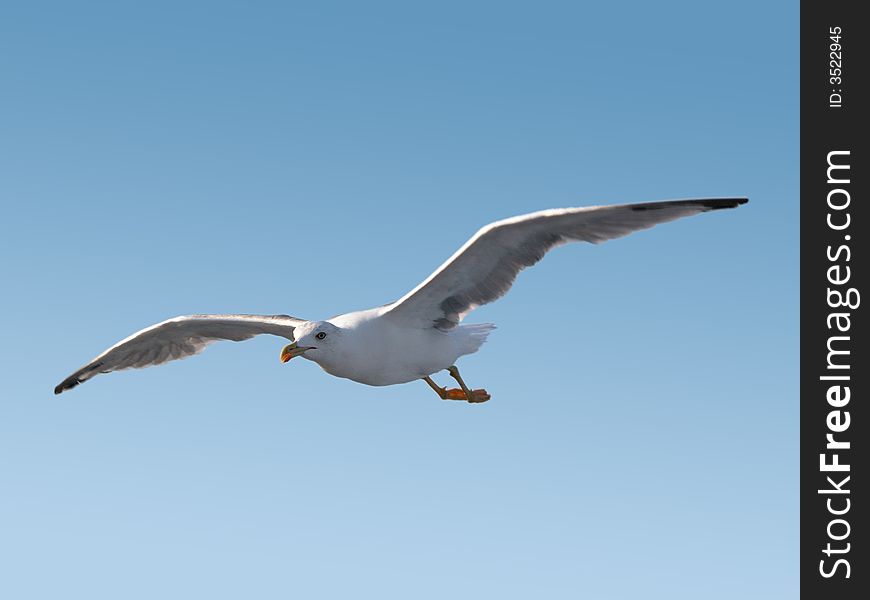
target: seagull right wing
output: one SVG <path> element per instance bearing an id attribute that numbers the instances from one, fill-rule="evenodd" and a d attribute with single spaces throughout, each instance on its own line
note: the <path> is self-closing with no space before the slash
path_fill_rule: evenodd
<path id="1" fill-rule="evenodd" d="M 260 334 L 271 334 L 292 340 L 295 327 L 305 322 L 305 320 L 285 315 L 191 315 L 173 318 L 144 329 L 119 342 L 68 377 L 55 388 L 55 394 L 59 394 L 99 374 L 130 368 L 141 368 L 191 356 L 200 352 L 210 343 L 220 340 L 243 341 Z"/>
<path id="2" fill-rule="evenodd" d="M 450 258 L 424 281 L 396 302 L 384 308 L 383 316 L 416 327 L 434 327 L 445 330 L 456 326 L 467 313 L 477 307 L 496 300 L 508 292 L 520 270 L 538 263 L 550 249 L 568 242 L 583 241 L 596 244 L 683 217 L 713 210 L 733 208 L 747 202 L 747 198 L 717 198 L 681 200 L 632 204 L 544 210 L 495 222 L 483 227 Z"/>

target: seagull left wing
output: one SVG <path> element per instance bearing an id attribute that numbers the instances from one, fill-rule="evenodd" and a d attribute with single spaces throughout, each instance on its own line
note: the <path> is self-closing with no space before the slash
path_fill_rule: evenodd
<path id="1" fill-rule="evenodd" d="M 562 244 L 575 241 L 599 243 L 662 223 L 712 210 L 733 208 L 747 202 L 747 198 L 718 198 L 682 200 L 633 204 L 545 210 L 492 223 L 484 227 L 428 278 L 395 303 L 384 308 L 383 315 L 413 326 L 449 329 L 457 325 L 466 314 L 477 307 L 500 298 L 510 289 L 519 271 L 536 263 L 551 249 Z"/>
<path id="2" fill-rule="evenodd" d="M 60 383 L 54 390 L 55 394 L 59 394 L 99 374 L 130 368 L 141 368 L 191 356 L 200 352 L 210 343 L 220 340 L 242 341 L 261 334 L 270 334 L 293 340 L 294 328 L 306 321 L 285 315 L 188 315 L 167 320 L 144 329 L 117 343 Z"/>

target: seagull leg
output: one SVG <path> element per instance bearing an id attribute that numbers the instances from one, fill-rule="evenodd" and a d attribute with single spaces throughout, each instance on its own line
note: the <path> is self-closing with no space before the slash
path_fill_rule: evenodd
<path id="1" fill-rule="evenodd" d="M 474 403 L 484 402 L 490 398 L 489 394 L 484 390 L 469 390 L 471 397 L 471 401 L 465 390 L 456 388 L 450 389 L 438 386 L 429 376 L 422 378 L 436 393 L 442 400 L 455 400 L 466 401 Z"/>
<path id="2" fill-rule="evenodd" d="M 447 395 L 447 391 L 445 387 L 439 387 L 428 375 L 422 378 L 439 396 L 440 398 L 444 400 L 448 399 Z"/>
<path id="3" fill-rule="evenodd" d="M 457 367 L 454 365 L 449 367 L 448 367 L 447 371 L 459 384 L 467 402 L 472 403 L 473 401 L 473 395 L 464 382 L 460 375 Z"/>
<path id="4" fill-rule="evenodd" d="M 447 369 L 450 374 L 459 384 L 464 395 L 464 399 L 471 403 L 480 403 L 485 402 L 490 399 L 490 395 L 484 389 L 474 390 L 470 390 L 466 385 L 461 376 L 457 367 L 454 365 Z M 453 390 L 448 390 L 448 393 L 455 391 Z M 458 392 L 459 390 L 454 390 Z"/>

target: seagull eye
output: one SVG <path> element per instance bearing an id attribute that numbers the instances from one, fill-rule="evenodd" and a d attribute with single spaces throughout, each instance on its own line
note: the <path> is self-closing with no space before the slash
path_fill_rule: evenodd
<path id="1" fill-rule="evenodd" d="M 323 340 L 326 336 L 326 333 L 324 332 L 318 332 L 320 333 L 316 334 L 315 338 L 319 340 Z"/>

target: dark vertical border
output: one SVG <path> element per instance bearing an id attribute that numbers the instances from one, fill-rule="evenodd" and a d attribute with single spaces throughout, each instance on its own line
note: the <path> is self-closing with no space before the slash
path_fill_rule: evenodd
<path id="1" fill-rule="evenodd" d="M 869 106 L 865 83 L 870 75 L 865 54 L 870 25 L 857 15 L 861 3 L 806 1 L 801 4 L 801 314 L 801 592 L 804 597 L 837 599 L 870 598 L 870 534 L 867 529 L 870 494 L 857 491 L 870 489 L 870 474 L 866 467 L 866 448 L 869 443 L 870 357 L 866 351 L 868 333 L 865 303 L 870 303 L 870 292 L 865 285 L 869 265 L 866 251 L 870 228 L 866 142 Z"/>

